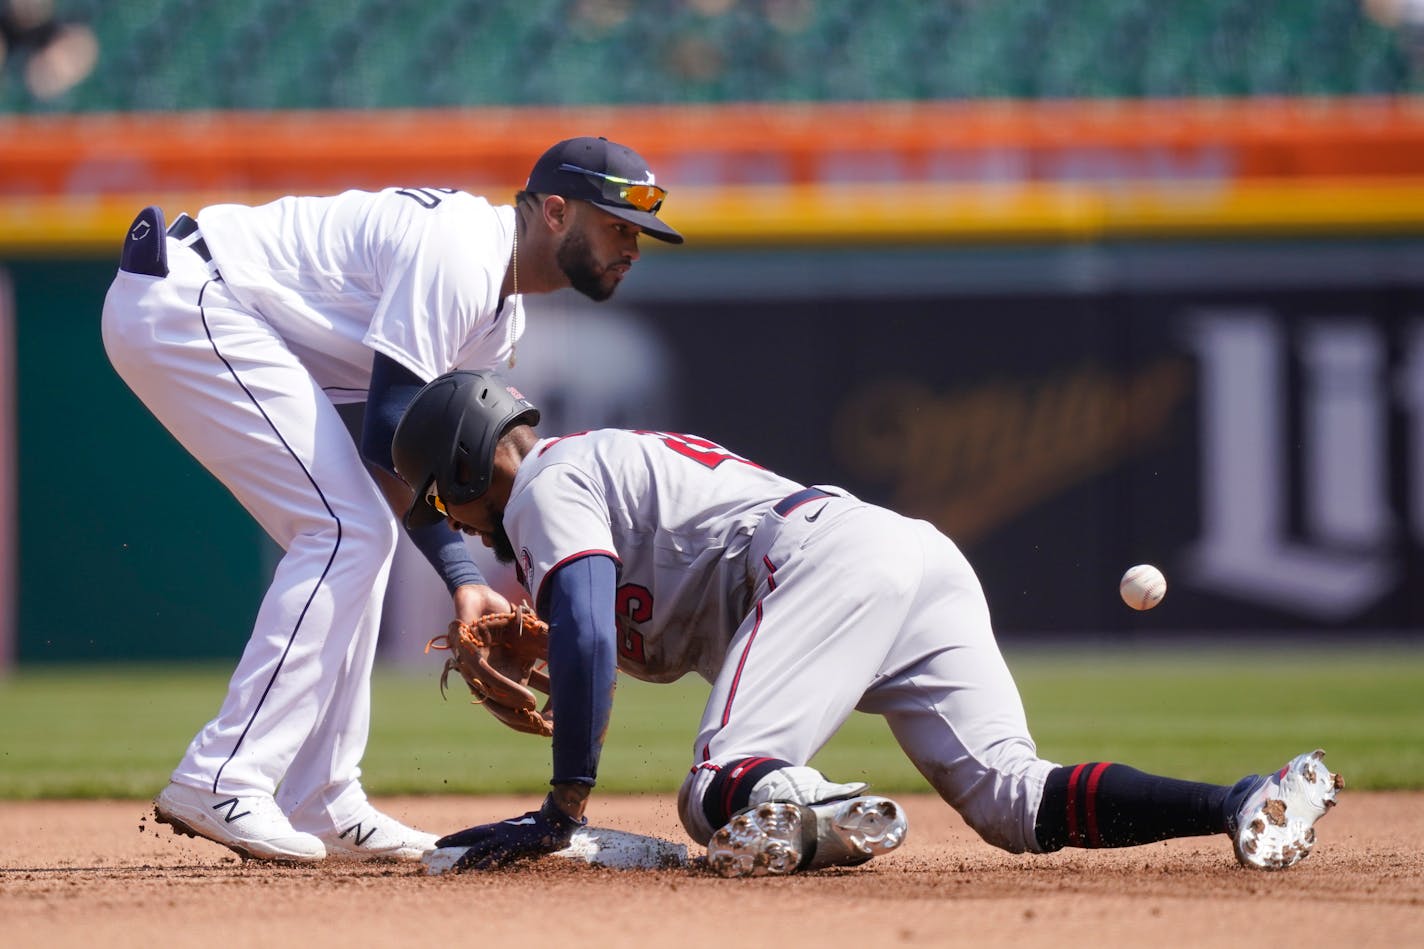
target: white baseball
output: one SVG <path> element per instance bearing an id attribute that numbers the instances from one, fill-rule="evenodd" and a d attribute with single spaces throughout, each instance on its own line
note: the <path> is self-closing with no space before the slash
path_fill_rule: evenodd
<path id="1" fill-rule="evenodd" d="M 1153 608 L 1164 598 L 1166 590 L 1166 579 L 1158 568 L 1149 564 L 1141 564 L 1132 567 L 1124 574 L 1120 582 L 1120 593 L 1123 600 L 1129 607 L 1139 611 Z"/>

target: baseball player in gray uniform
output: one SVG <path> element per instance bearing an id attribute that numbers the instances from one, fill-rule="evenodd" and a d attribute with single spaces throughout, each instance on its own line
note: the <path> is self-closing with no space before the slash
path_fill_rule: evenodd
<path id="1" fill-rule="evenodd" d="M 132 226 L 102 313 L 103 341 L 114 368 L 157 419 L 222 482 L 284 551 L 218 715 L 198 733 L 155 804 L 157 818 L 184 834 L 205 836 L 251 859 L 418 859 L 436 840 L 374 809 L 361 787 L 359 766 L 368 736 L 370 675 L 398 522 L 411 496 L 393 472 L 389 444 L 402 410 L 421 385 L 450 369 L 512 363 L 524 325 L 523 295 L 572 287 L 598 301 L 610 297 L 639 256 L 640 235 L 681 244 L 681 235 L 657 217 L 665 192 L 636 152 L 600 137 L 560 141 L 539 158 L 512 206 L 448 188 L 397 188 L 324 197 L 288 197 L 263 206 L 214 205 L 167 225 L 159 208 L 146 208 Z M 438 523 L 410 534 L 450 588 L 456 618 L 471 620 L 511 605 L 483 581 L 460 534 Z M 335 405 L 365 403 L 362 431 L 353 439 Z"/>
<path id="2" fill-rule="evenodd" d="M 536 408 L 491 372 L 455 372 L 436 379 L 415 396 L 394 436 L 395 468 L 416 493 L 407 524 L 448 520 L 514 562 L 537 610 L 550 624 L 548 661 L 554 714 L 552 791 L 537 811 L 442 837 L 437 846 L 464 848 L 455 868 L 482 868 L 559 848 L 582 821 L 608 722 L 617 670 L 662 683 L 696 671 L 712 684 L 678 803 L 682 824 L 724 876 L 780 874 L 864 861 L 899 846 L 908 828 L 902 808 L 859 783 L 836 783 L 806 764 L 855 709 L 883 715 L 902 748 L 937 792 L 989 843 L 1012 852 L 1137 845 L 1174 837 L 1226 833 L 1246 866 L 1289 867 L 1311 851 L 1316 821 L 1334 801 L 1339 783 L 1318 752 L 1299 755 L 1279 771 L 1222 787 L 1155 776 L 1112 762 L 1060 765 L 1038 757 L 1014 681 L 997 648 L 985 599 L 972 567 L 954 544 L 931 525 L 858 500 L 841 489 L 796 484 L 704 438 L 658 431 L 599 430 L 540 440 Z"/>

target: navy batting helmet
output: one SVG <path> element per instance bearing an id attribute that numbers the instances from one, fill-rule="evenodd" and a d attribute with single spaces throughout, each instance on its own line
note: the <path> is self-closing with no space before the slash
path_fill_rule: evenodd
<path id="1" fill-rule="evenodd" d="M 445 515 L 435 505 L 465 504 L 482 496 L 490 486 L 498 438 L 514 423 L 536 425 L 541 417 L 537 408 L 492 371 L 461 371 L 445 373 L 424 386 L 407 406 L 393 436 L 392 457 L 397 472 L 415 492 L 415 500 L 403 518 L 408 527 L 426 526 L 442 520 Z"/>

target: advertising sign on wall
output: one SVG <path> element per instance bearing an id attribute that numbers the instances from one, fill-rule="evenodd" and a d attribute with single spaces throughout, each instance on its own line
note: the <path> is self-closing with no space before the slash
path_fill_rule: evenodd
<path id="1" fill-rule="evenodd" d="M 725 290 L 721 296 L 651 302 L 648 321 L 674 341 L 686 426 L 805 482 L 832 483 L 934 523 L 959 542 L 979 569 L 1001 630 L 1028 632 L 1363 630 L 1424 630 L 1424 286 L 1406 278 L 1354 280 L 1338 255 L 1312 259 L 1254 255 L 1261 265 L 1228 274 L 1192 252 L 1158 249 L 1151 258 L 1160 275 L 1147 280 L 1131 267 L 1075 285 L 1039 278 L 957 289 L 951 275 L 910 287 L 850 288 L 834 272 L 852 259 L 817 265 L 816 276 L 771 294 Z M 1168 573 L 1170 593 L 1151 615 L 1127 611 L 1117 597 L 1117 580 L 1128 565 L 1155 562 Z M 1243 253 L 1225 246 L 1208 258 Z M 946 272 L 968 267 L 945 257 Z M 880 270 L 872 254 L 858 263 Z"/>
<path id="2" fill-rule="evenodd" d="M 833 484 L 936 524 L 963 547 L 980 573 L 1000 635 L 1064 638 L 1195 635 L 1421 635 L 1424 623 L 1424 247 L 1407 244 L 1220 244 L 997 249 L 825 249 L 651 254 L 614 303 L 592 304 L 570 291 L 530 300 L 517 382 L 566 431 L 597 425 L 668 428 L 703 435 L 803 483 Z M 97 337 L 97 312 L 113 263 L 50 261 L 10 265 L 17 307 L 27 317 L 16 326 L 16 463 L 25 502 L 16 513 L 20 661 L 228 656 L 241 648 L 272 565 L 273 548 L 233 499 L 157 426 L 108 367 Z M 1147 614 L 1127 609 L 1116 593 L 1122 571 L 1142 561 L 1159 565 L 1169 578 L 1166 600 Z M 72 601 L 76 568 L 105 621 L 76 628 Z M 426 620 L 407 623 L 412 639 L 429 636 Z"/>

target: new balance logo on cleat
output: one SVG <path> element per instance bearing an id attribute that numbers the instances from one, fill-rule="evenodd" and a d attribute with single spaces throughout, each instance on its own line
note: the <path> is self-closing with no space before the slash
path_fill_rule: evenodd
<path id="1" fill-rule="evenodd" d="M 362 826 L 360 821 L 339 835 L 339 839 L 345 840 L 348 835 L 352 835 L 352 842 L 357 846 L 363 846 L 375 833 L 377 828 L 373 826 L 363 835 L 361 830 Z"/>
<path id="2" fill-rule="evenodd" d="M 227 812 L 223 818 L 226 823 L 231 823 L 241 818 L 250 814 L 251 810 L 245 810 L 239 813 L 235 811 L 239 805 L 239 799 L 235 797 L 211 805 L 214 811 L 219 811 L 226 808 Z"/>
<path id="3" fill-rule="evenodd" d="M 437 837 L 408 827 L 367 805 L 345 829 L 336 828 L 317 835 L 325 845 L 328 858 L 350 860 L 419 860 L 426 852 L 433 850 Z"/>

